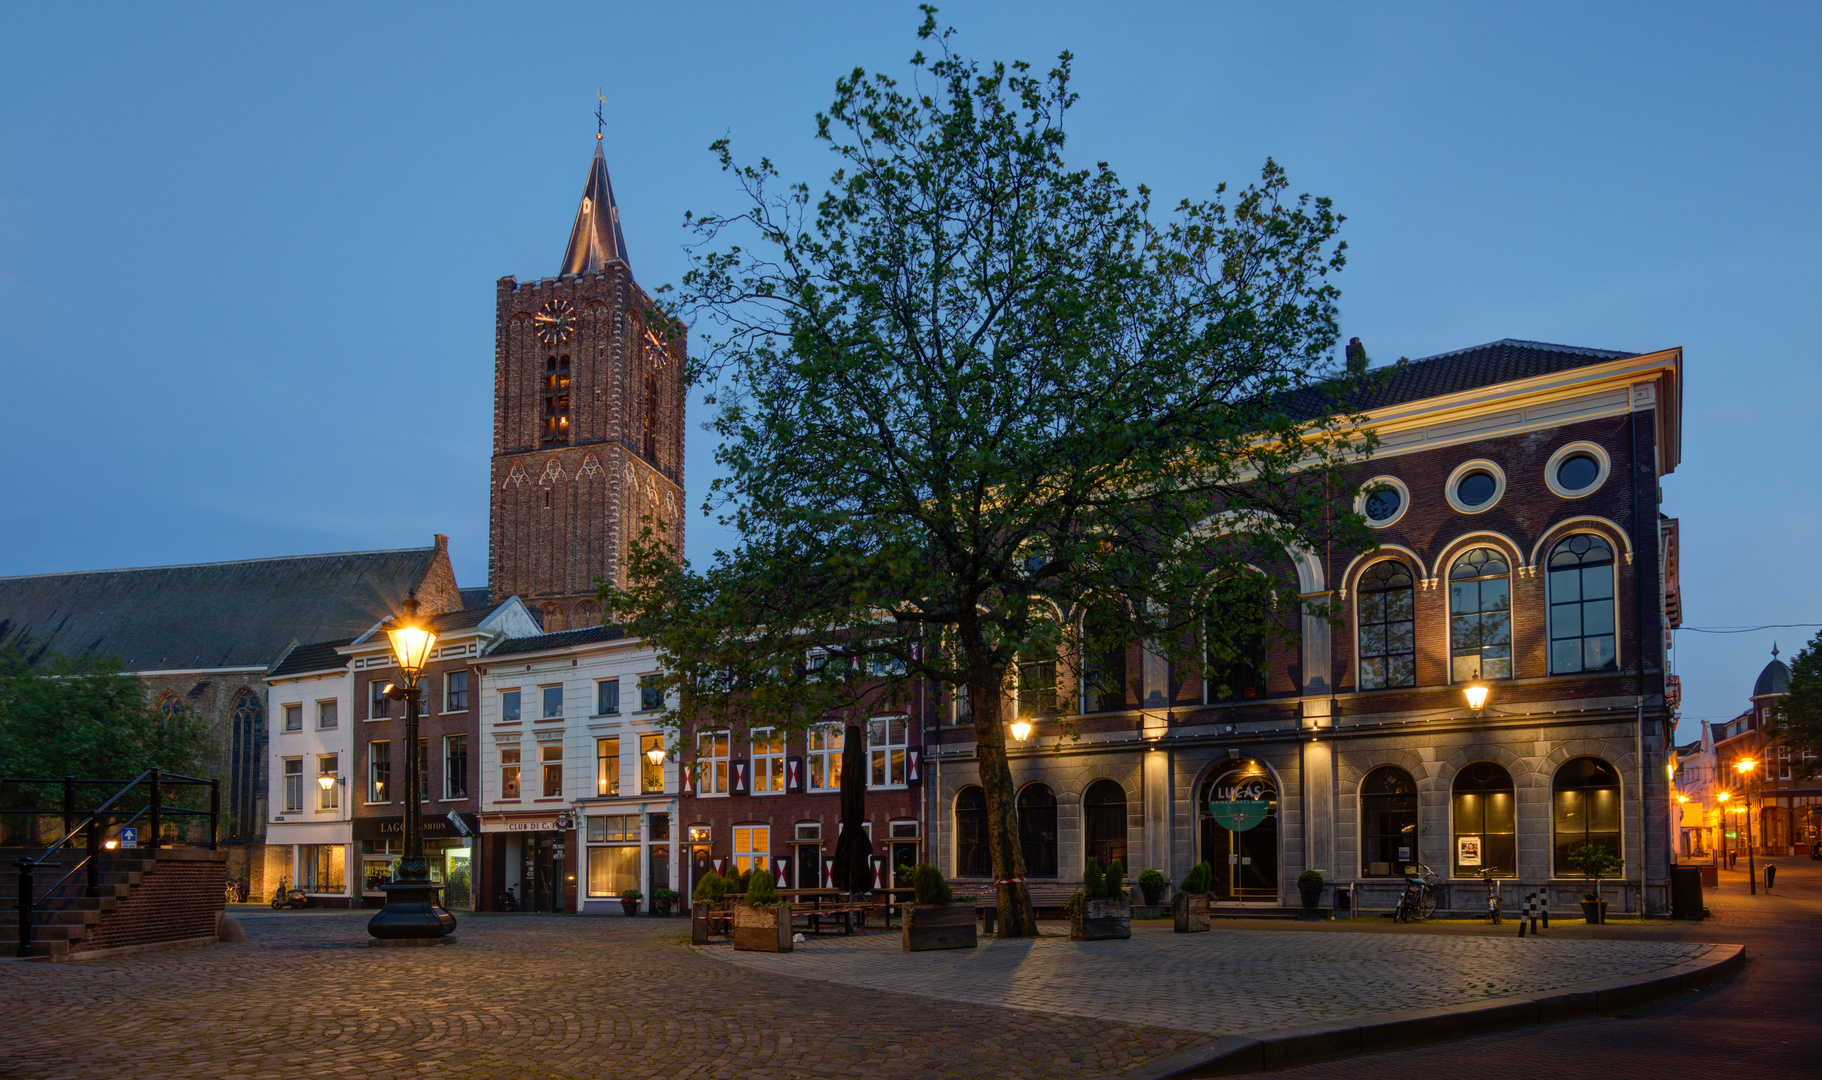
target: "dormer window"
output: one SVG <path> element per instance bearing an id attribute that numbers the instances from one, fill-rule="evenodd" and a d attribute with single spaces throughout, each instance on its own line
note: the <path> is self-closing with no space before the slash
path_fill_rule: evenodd
<path id="1" fill-rule="evenodd" d="M 570 355 L 564 354 L 547 358 L 544 385 L 544 425 L 543 442 L 548 444 L 569 442 L 570 406 Z"/>

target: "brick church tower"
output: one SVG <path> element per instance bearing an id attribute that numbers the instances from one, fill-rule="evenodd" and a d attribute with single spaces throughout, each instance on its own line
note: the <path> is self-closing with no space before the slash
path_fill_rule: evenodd
<path id="1" fill-rule="evenodd" d="M 599 137 L 559 276 L 522 284 L 510 276 L 497 283 L 495 415 L 491 486 L 489 587 L 496 602 L 516 594 L 542 614 L 547 632 L 596 625 L 603 616 L 595 601 L 596 579 L 619 582 L 629 540 L 637 536 L 646 518 L 663 523 L 673 543 L 682 548 L 684 392 L 681 380 L 684 342 L 664 340 L 645 326 L 653 302 L 634 280 Z"/>

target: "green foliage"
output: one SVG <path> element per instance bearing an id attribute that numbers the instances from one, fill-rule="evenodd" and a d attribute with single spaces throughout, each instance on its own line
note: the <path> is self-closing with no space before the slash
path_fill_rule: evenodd
<path id="1" fill-rule="evenodd" d="M 642 891 L 636 888 L 626 888 L 619 894 L 619 898 L 623 900 L 632 900 L 637 901 L 643 899 L 643 895 Z"/>
<path id="2" fill-rule="evenodd" d="M 1773 732 L 1792 747 L 1792 764 L 1802 769 L 1806 779 L 1822 774 L 1822 631 L 1792 659 L 1788 692 L 1777 704 L 1774 714 Z"/>
<path id="3" fill-rule="evenodd" d="M 1606 848 L 1595 844 L 1586 844 L 1572 850 L 1566 857 L 1569 864 L 1585 875 L 1594 879 L 1597 893 L 1600 880 L 1623 867 L 1623 859 Z"/>
<path id="4" fill-rule="evenodd" d="M 1180 887 L 1180 891 L 1192 895 L 1208 894 L 1212 889 L 1213 875 L 1212 865 L 1207 862 L 1199 862 L 1185 876 Z"/>
<path id="5" fill-rule="evenodd" d="M 917 904 L 946 906 L 952 902 L 952 888 L 937 867 L 928 863 L 922 863 L 912 868 L 911 875 L 912 886 L 915 892 L 915 900 Z"/>
<path id="6" fill-rule="evenodd" d="M 746 905 L 755 907 L 766 906 L 774 906 L 782 902 L 770 873 L 754 873 L 750 871 L 742 878 L 746 883 L 743 900 Z"/>
<path id="7" fill-rule="evenodd" d="M 753 876 L 753 871 L 749 869 L 730 876 L 729 891 L 739 894 L 745 894 L 751 887 Z"/>
<path id="8" fill-rule="evenodd" d="M 727 885 L 725 879 L 711 870 L 699 879 L 692 895 L 693 901 L 704 902 L 717 902 L 723 899 L 727 891 Z"/>
<path id="9" fill-rule="evenodd" d="M 1081 893 L 1089 899 L 1121 899 L 1126 897 L 1124 882 L 1125 869 L 1120 860 L 1113 860 L 1106 868 L 1102 867 L 1097 857 L 1091 856 L 1086 859 Z"/>
<path id="10" fill-rule="evenodd" d="M 1082 883 L 1082 891 L 1087 898 L 1100 898 L 1103 894 L 1103 872 L 1097 856 L 1090 856 L 1086 859 Z"/>
<path id="11" fill-rule="evenodd" d="M 1154 869 L 1145 869 L 1137 878 L 1138 885 L 1142 888 L 1160 889 L 1169 883 L 1162 873 Z"/>
<path id="12" fill-rule="evenodd" d="M 154 708 L 144 682 L 120 670 L 117 660 L 88 656 L 71 658 L 40 650 L 28 642 L 14 640 L 0 645 L 0 776 L 41 777 L 130 778 L 151 767 L 192 775 L 201 774 L 207 747 L 207 731 L 200 719 L 186 709 L 166 718 Z M 43 793 L 11 792 L 12 797 L 29 798 Z"/>
<path id="13" fill-rule="evenodd" d="M 676 891 L 665 888 L 661 888 L 654 891 L 653 897 L 654 903 L 674 905 L 679 899 L 679 895 Z"/>
<path id="14" fill-rule="evenodd" d="M 1307 869 L 1298 876 L 1297 883 L 1298 889 L 1316 889 L 1324 886 L 1325 880 L 1321 872 L 1311 869 Z"/>
<path id="15" fill-rule="evenodd" d="M 988 789 L 1011 790 L 999 698 L 1018 657 L 1055 654 L 1059 685 L 1094 675 L 1088 658 L 1142 639 L 1196 665 L 1251 657 L 1261 636 L 1291 634 L 1297 586 L 1283 554 L 1290 547 L 1347 553 L 1372 546 L 1363 520 L 1334 495 L 1373 442 L 1344 404 L 1352 387 L 1336 359 L 1340 219 L 1327 199 L 1293 194 L 1283 169 L 1267 159 L 1256 184 L 1230 196 L 1225 186 L 1156 215 L 1148 188 L 1128 189 L 1107 164 L 1072 169 L 1065 155 L 1065 117 L 1076 101 L 1068 52 L 1049 69 L 958 57 L 927 7 L 908 83 L 857 69 L 841 77 L 816 132 L 840 163 L 820 197 L 804 182 L 784 186 L 769 159 L 742 165 L 725 138 L 711 147 L 739 190 L 734 212 L 692 217 L 698 241 L 675 301 L 671 334 L 693 325 L 688 377 L 711 408 L 720 472 L 708 498 L 741 539 L 704 569 L 683 562 L 662 526 L 649 523 L 631 544 L 625 588 L 602 585 L 602 605 L 660 653 L 663 688 L 678 691 L 662 722 L 800 729 L 862 702 L 872 709 L 907 700 L 916 679 L 967 695 Z M 1127 618 L 1054 620 L 1090 596 L 1120 597 Z M 990 847 L 1014 853 L 1004 877 L 1023 873 L 1000 818 L 989 817 Z M 1212 580 L 1225 583 L 1222 603 L 1186 606 Z M 825 650 L 826 662 L 803 663 L 809 645 Z"/>

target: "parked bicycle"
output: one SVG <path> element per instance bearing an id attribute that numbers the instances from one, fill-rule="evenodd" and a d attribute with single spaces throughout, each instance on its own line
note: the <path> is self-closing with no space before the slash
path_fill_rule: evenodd
<path id="1" fill-rule="evenodd" d="M 1489 922 L 1495 925 L 1501 924 L 1503 920 L 1503 908 L 1502 901 L 1499 895 L 1499 888 L 1494 878 L 1492 869 L 1485 869 L 1482 874 L 1487 890 L 1487 909 Z"/>
<path id="2" fill-rule="evenodd" d="M 226 903 L 235 904 L 247 902 L 250 890 L 250 880 L 245 877 L 237 878 L 229 877 L 224 884 L 224 898 Z"/>
<path id="3" fill-rule="evenodd" d="M 517 912 L 523 909 L 515 892 L 517 885 L 509 885 L 506 890 L 501 892 L 497 898 L 499 909 L 504 912 Z"/>
<path id="4" fill-rule="evenodd" d="M 1427 865 L 1420 864 L 1406 869 L 1407 886 L 1400 894 L 1393 916 L 1396 923 L 1407 923 L 1424 920 L 1434 913 L 1438 905 L 1438 894 L 1435 887 L 1438 877 Z"/>

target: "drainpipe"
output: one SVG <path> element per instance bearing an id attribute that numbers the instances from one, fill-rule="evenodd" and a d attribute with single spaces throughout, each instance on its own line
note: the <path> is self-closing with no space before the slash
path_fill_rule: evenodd
<path id="1" fill-rule="evenodd" d="M 1645 790 L 1649 772 L 1643 751 L 1644 662 L 1645 646 L 1643 611 L 1644 595 L 1643 567 L 1639 564 L 1643 554 L 1639 478 L 1637 409 L 1634 405 L 1629 410 L 1629 448 L 1632 502 L 1632 544 L 1635 555 L 1632 566 L 1634 577 L 1635 665 L 1636 690 L 1635 705 L 1635 759 L 1639 772 L 1637 797 L 1640 819 L 1638 832 L 1639 852 L 1637 868 L 1639 914 L 1645 914 L 1646 804 Z M 1629 407 L 1633 389 L 1629 386 Z"/>

